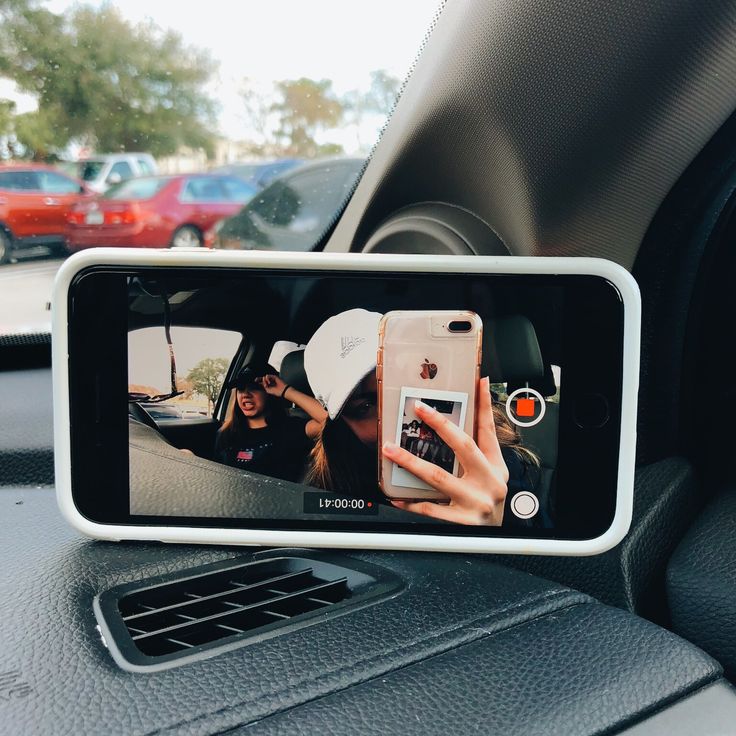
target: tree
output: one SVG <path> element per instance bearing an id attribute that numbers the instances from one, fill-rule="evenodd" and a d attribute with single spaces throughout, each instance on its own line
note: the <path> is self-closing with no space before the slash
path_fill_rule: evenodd
<path id="1" fill-rule="evenodd" d="M 203 90 L 216 68 L 206 52 L 186 46 L 178 34 L 160 29 L 152 23 L 131 24 L 112 6 L 105 4 L 101 7 L 75 6 L 61 16 L 25 0 L 0 0 L 0 74 L 14 80 L 20 90 L 36 95 L 38 102 L 37 112 L 27 114 L 15 134 L 37 159 L 43 155 L 50 139 L 59 152 L 73 139 L 105 151 L 146 150 L 160 156 L 173 153 L 184 145 L 212 152 L 215 105 Z"/>
<path id="2" fill-rule="evenodd" d="M 270 141 L 272 135 L 270 130 L 272 113 L 271 108 L 273 103 L 271 98 L 259 91 L 250 79 L 244 78 L 241 83 L 239 93 L 243 103 L 243 115 L 246 125 L 256 136 L 252 146 L 254 153 L 267 153 L 270 148 L 274 148 Z"/>
<path id="3" fill-rule="evenodd" d="M 12 136 L 14 129 L 15 103 L 9 100 L 4 99 L 0 99 L 0 158 L 7 158 L 13 156 L 13 143 Z"/>
<path id="4" fill-rule="evenodd" d="M 192 395 L 195 391 L 192 382 L 186 379 L 177 376 L 176 385 L 176 390 L 183 393 L 176 399 L 182 400 L 186 400 L 190 399 Z"/>
<path id="5" fill-rule="evenodd" d="M 319 131 L 333 128 L 339 124 L 343 115 L 343 107 L 332 89 L 332 81 L 324 79 L 319 81 L 306 78 L 295 80 L 284 80 L 274 83 L 280 99 L 272 105 L 271 111 L 278 115 L 279 123 L 275 135 L 276 139 L 282 141 L 287 154 L 292 156 L 313 157 L 321 154 L 339 152 L 343 149 L 337 144 L 317 144 L 315 137 Z"/>
<path id="6" fill-rule="evenodd" d="M 214 408 L 214 404 L 221 390 L 228 367 L 229 361 L 223 358 L 207 358 L 200 361 L 191 369 L 187 375 L 186 380 L 191 383 L 194 392 L 208 399 L 208 407 L 211 412 Z"/>
<path id="7" fill-rule="evenodd" d="M 401 80 L 391 75 L 385 70 L 376 70 L 371 72 L 371 85 L 366 98 L 366 108 L 371 111 L 387 117 L 391 112 L 398 98 L 401 87 Z"/>
<path id="8" fill-rule="evenodd" d="M 360 89 L 354 89 L 346 92 L 341 101 L 349 123 L 354 126 L 359 149 L 363 147 L 361 136 L 361 129 L 367 116 L 371 114 L 381 115 L 385 120 L 391 112 L 398 97 L 401 83 L 399 79 L 392 76 L 384 70 L 376 70 L 370 73 L 371 81 L 370 87 L 367 92 Z"/>
<path id="9" fill-rule="evenodd" d="M 6 99 L 0 99 L 0 136 L 5 136 L 10 134 L 12 129 L 11 126 L 15 112 L 15 103 Z"/>

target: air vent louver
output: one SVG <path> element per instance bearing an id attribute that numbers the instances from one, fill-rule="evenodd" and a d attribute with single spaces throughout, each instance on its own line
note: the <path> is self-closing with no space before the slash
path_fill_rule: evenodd
<path id="1" fill-rule="evenodd" d="M 340 560 L 351 567 L 335 564 L 335 557 L 311 555 L 268 558 L 240 563 L 230 560 L 172 576 L 120 586 L 95 598 L 95 610 L 103 637 L 119 665 L 129 670 L 160 669 L 228 649 L 340 613 L 393 592 L 399 588 L 399 580 L 380 568 L 353 560 Z"/>

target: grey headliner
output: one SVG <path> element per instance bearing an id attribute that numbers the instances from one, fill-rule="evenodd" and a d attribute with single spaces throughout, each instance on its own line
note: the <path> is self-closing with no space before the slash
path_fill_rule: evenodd
<path id="1" fill-rule="evenodd" d="M 359 185 L 327 245 L 326 250 L 359 250 L 378 224 L 398 208 L 422 201 L 444 201 L 469 209 L 490 224 L 514 255 L 589 255 L 609 258 L 631 268 L 646 230 L 659 205 L 682 172 L 736 107 L 736 2 L 699 0 L 449 0 L 439 17 Z"/>

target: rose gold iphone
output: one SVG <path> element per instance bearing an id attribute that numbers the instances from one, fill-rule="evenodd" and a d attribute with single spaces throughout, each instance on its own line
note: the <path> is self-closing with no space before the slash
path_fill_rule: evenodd
<path id="1" fill-rule="evenodd" d="M 379 420 L 379 483 L 384 493 L 390 498 L 398 500 L 429 500 L 443 502 L 448 498 L 412 474 L 382 456 L 380 448 L 387 441 L 394 442 L 415 455 L 458 476 L 461 471 L 454 453 L 432 429 L 419 420 L 415 412 L 415 404 L 418 399 L 433 407 L 471 436 L 475 437 L 475 408 L 481 356 L 482 322 L 478 315 L 470 311 L 392 311 L 384 315 L 379 327 L 379 345 L 377 363 Z"/>

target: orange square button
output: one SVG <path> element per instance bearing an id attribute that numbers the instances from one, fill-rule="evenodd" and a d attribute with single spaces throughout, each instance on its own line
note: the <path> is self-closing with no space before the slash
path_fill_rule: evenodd
<path id="1" fill-rule="evenodd" d="M 535 400 L 532 398 L 521 398 L 516 400 L 515 412 L 518 417 L 534 417 L 535 411 Z"/>

